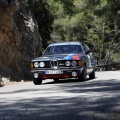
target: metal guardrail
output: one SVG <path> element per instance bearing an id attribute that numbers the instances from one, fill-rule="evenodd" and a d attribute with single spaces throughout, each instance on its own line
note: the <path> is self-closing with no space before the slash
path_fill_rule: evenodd
<path id="1" fill-rule="evenodd" d="M 111 64 L 107 64 L 103 65 L 105 64 L 101 65 L 96 65 L 96 71 L 102 71 L 115 70 L 120 70 L 120 63 L 109 63 Z"/>

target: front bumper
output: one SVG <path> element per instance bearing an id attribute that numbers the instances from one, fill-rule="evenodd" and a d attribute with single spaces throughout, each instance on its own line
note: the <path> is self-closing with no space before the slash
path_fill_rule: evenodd
<path id="1" fill-rule="evenodd" d="M 63 72 L 61 73 L 57 74 L 59 73 L 52 74 L 50 73 L 49 75 L 47 71 L 49 70 L 31 70 L 32 76 L 35 78 L 49 79 L 60 78 L 58 79 L 69 78 L 75 78 L 79 76 L 82 72 L 83 68 L 78 68 L 80 69 L 52 69 L 54 70 L 58 70 Z"/>

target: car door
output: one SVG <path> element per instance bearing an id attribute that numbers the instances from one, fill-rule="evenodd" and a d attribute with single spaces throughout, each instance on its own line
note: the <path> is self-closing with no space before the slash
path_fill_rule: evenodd
<path id="1" fill-rule="evenodd" d="M 87 73 L 91 73 L 93 69 L 92 62 L 92 57 L 93 59 L 92 54 L 92 52 L 91 52 L 89 47 L 85 44 L 81 44 L 83 45 L 83 47 L 86 57 L 87 61 L 86 59 L 87 72 Z"/>

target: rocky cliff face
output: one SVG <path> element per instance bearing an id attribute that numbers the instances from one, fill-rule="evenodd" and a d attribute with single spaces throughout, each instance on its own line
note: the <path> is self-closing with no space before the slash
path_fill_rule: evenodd
<path id="1" fill-rule="evenodd" d="M 39 52 L 41 48 L 41 38 L 38 31 L 38 26 L 33 14 L 28 7 L 24 5 L 21 1 L 13 0 L 0 0 L 0 74 L 1 74 L 5 77 L 9 77 L 9 78 L 18 80 L 21 79 L 29 79 L 31 78 L 30 73 L 30 68 L 29 70 L 30 64 L 30 60 L 37 56 L 38 56 Z"/>

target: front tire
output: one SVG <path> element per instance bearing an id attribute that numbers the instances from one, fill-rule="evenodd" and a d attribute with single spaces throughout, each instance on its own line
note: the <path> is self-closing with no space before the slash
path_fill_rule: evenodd
<path id="1" fill-rule="evenodd" d="M 40 85 L 42 83 L 42 79 L 40 78 L 33 78 L 33 83 L 36 85 Z"/>
<path id="2" fill-rule="evenodd" d="M 86 81 L 86 80 L 87 75 L 86 68 L 85 66 L 82 72 L 83 73 L 79 75 L 78 80 L 81 81 Z"/>

